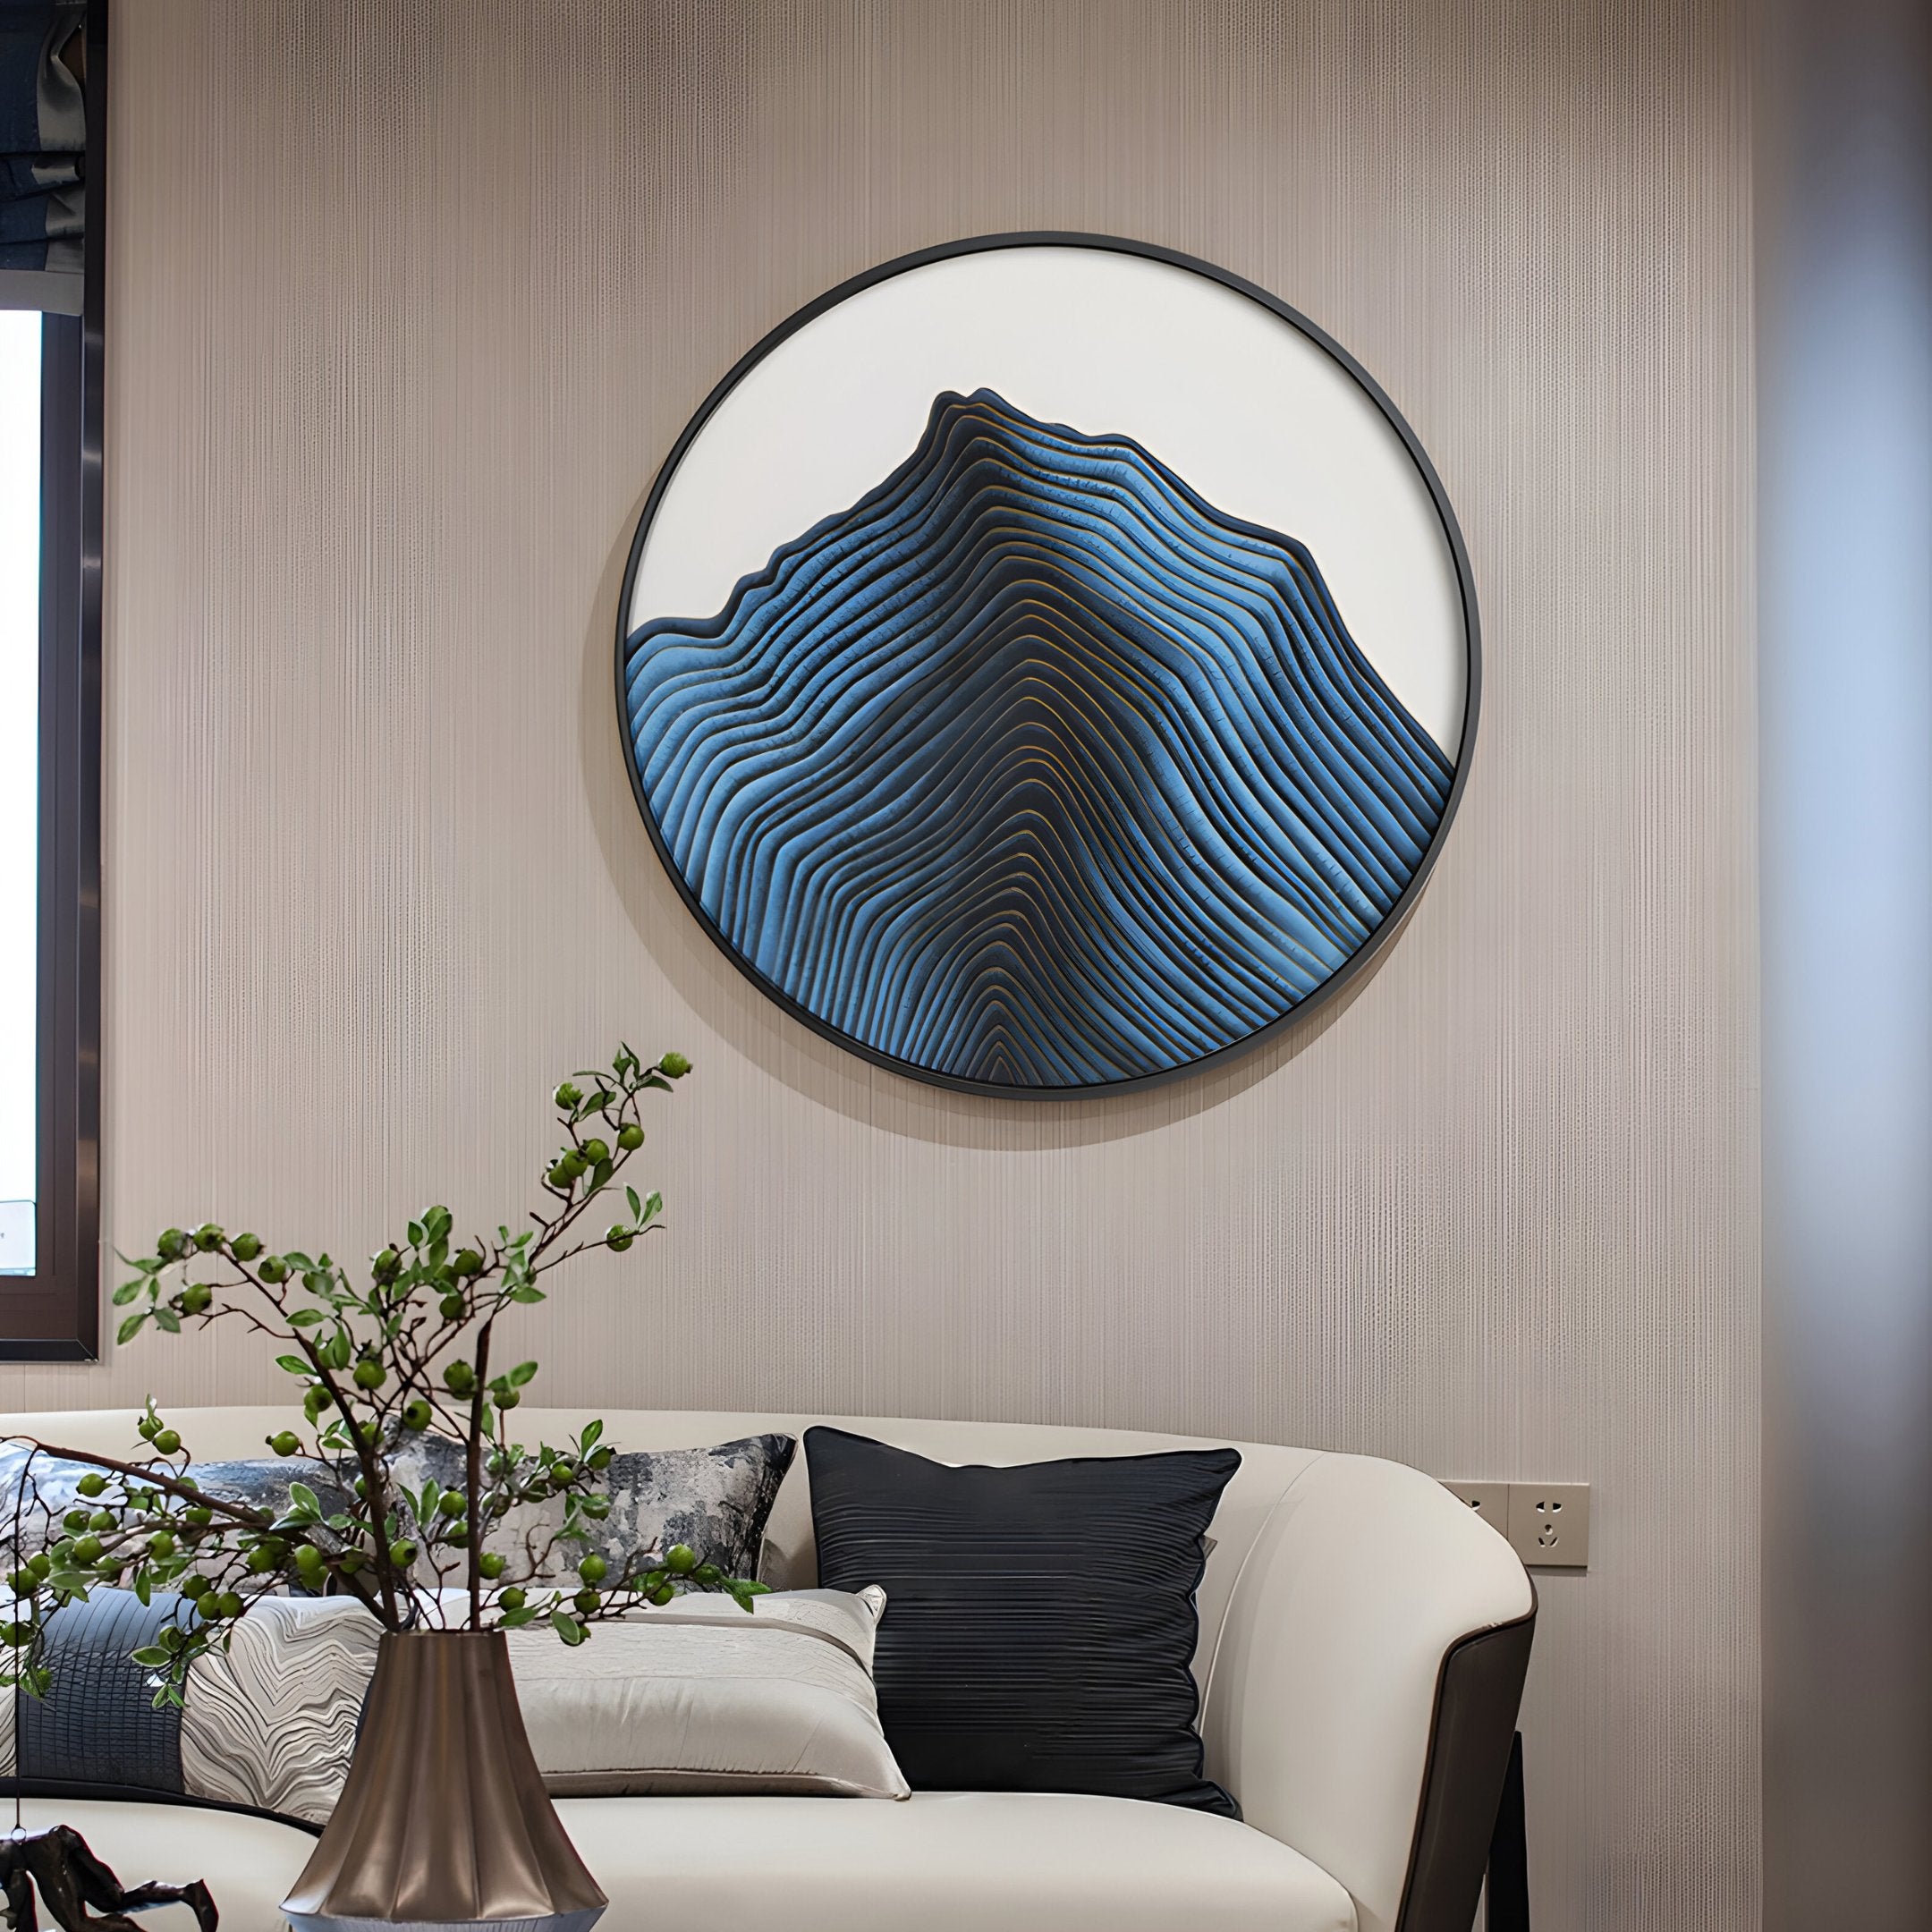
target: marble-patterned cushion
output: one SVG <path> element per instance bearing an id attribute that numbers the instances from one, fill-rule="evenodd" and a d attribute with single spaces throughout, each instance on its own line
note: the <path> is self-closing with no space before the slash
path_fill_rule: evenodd
<path id="1" fill-rule="evenodd" d="M 25 1794 L 140 1798 L 160 1793 L 238 1806 L 316 1826 L 327 1822 L 351 1758 L 382 1631 L 374 1617 L 354 1598 L 263 1597 L 230 1631 L 227 1640 L 193 1660 L 178 1704 L 154 1700 L 155 1678 L 130 1652 L 156 1641 L 161 1628 L 193 1614 L 182 1598 L 164 1592 L 144 1606 L 131 1591 L 98 1589 L 50 1616 L 46 1657 L 53 1678 L 46 1697 L 0 1696 L 0 1780 L 15 1781 Z"/>
<path id="2" fill-rule="evenodd" d="M 376 1620 L 354 1597 L 266 1597 L 233 1626 L 226 1648 L 214 1647 L 191 1664 L 178 1718 L 182 1789 L 186 1794 L 261 1809 L 306 1823 L 324 1825 L 333 1810 L 355 1745 L 366 1690 L 374 1669 L 381 1631 Z"/>
<path id="3" fill-rule="evenodd" d="M 793 1436 L 767 1433 L 710 1447 L 618 1453 L 599 1480 L 613 1504 L 589 1546 L 606 1560 L 614 1576 L 623 1575 L 633 1559 L 682 1543 L 733 1577 L 756 1577 L 767 1519 L 797 1447 Z M 390 1465 L 399 1483 L 419 1494 L 432 1479 L 442 1490 L 462 1487 L 463 1446 L 452 1437 L 427 1435 L 402 1440 L 391 1450 Z M 485 1545 L 513 1559 L 532 1544 L 539 1549 L 563 1521 L 564 1504 L 560 1501 L 519 1505 L 494 1524 Z M 558 1545 L 555 1567 L 570 1568 L 584 1550 Z M 424 1588 L 439 1581 L 426 1557 L 418 1561 L 417 1578 Z"/>

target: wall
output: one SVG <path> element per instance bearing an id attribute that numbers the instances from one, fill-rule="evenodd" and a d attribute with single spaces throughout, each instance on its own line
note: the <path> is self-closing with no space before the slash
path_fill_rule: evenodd
<path id="1" fill-rule="evenodd" d="M 799 1406 L 1144 1425 L 1380 1451 L 1445 1474 L 1584 1478 L 1597 1485 L 1592 1572 L 1547 1578 L 1527 1724 L 1540 1932 L 1751 1927 L 1758 1910 L 1758 1259 L 1750 521 L 1750 142 L 1730 5 L 1409 0 L 1367 4 L 641 4 L 144 0 L 117 20 L 111 318 L 106 1145 L 113 1239 L 207 1211 L 355 1254 L 411 1206 L 445 1197 L 465 1219 L 515 1218 L 547 1146 L 543 1091 L 620 1036 L 696 1060 L 655 1145 L 673 1232 L 559 1292 L 542 1347 L 549 1400 Z M 609 699 L 611 631 L 623 547 L 653 469 L 716 375 L 792 307 L 864 265 L 950 235 L 1038 225 L 1133 233 L 1220 260 L 1282 294 L 1349 343 L 1397 399 L 1441 469 L 1470 542 L 1487 631 L 1484 732 L 1462 816 L 1406 936 L 1352 1001 L 1224 1075 L 1114 1103 L 1028 1106 L 945 1096 L 872 1071 L 775 1014 L 691 926 L 633 815 Z M 9 1406 L 269 1394 L 277 1377 L 244 1335 L 144 1341 L 102 1368 L 0 1373 Z"/>

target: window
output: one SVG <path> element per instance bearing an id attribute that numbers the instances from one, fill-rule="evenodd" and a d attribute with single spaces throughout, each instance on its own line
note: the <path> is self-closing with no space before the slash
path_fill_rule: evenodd
<path id="1" fill-rule="evenodd" d="M 89 1360 L 98 1352 L 98 1144 L 101 340 L 106 14 L 105 0 L 16 0 L 0 21 L 0 1360 Z"/>

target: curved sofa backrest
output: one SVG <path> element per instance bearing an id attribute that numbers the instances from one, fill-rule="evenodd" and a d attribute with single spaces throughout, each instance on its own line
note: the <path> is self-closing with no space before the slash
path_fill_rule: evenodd
<path id="1" fill-rule="evenodd" d="M 1132 1455 L 1225 1445 L 1200 1438 L 1096 1428 L 731 1411 L 528 1409 L 517 1412 L 523 1440 L 557 1439 L 600 1414 L 610 1442 L 622 1450 L 646 1450 L 702 1446 L 773 1430 L 798 1436 L 818 1422 L 867 1435 L 943 1462 L 1004 1465 L 1074 1457 Z M 1210 1532 L 1214 1543 L 1199 1594 L 1201 1639 L 1194 1669 L 1205 1688 L 1236 1576 L 1278 1500 L 1320 1453 L 1266 1445 L 1234 1444 L 1243 1461 L 1224 1495 Z M 195 1457 L 204 1460 L 265 1454 L 264 1438 L 294 1419 L 293 1411 L 273 1407 L 170 1408 L 166 1415 Z M 774 1583 L 801 1588 L 818 1580 L 808 1474 L 802 1447 L 781 1491 L 767 1531 L 767 1575 Z M 102 1410 L 0 1416 L 0 1434 L 121 1455 L 140 1449 L 137 1411 Z"/>

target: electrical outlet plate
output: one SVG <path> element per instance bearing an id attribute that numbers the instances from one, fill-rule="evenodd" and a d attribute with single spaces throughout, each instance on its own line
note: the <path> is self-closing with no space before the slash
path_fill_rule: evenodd
<path id="1" fill-rule="evenodd" d="M 1447 1480 L 1443 1485 L 1498 1534 L 1507 1538 L 1511 1487 L 1508 1483 Z"/>
<path id="2" fill-rule="evenodd" d="M 1583 1569 L 1588 1566 L 1590 1492 L 1587 1484 L 1517 1482 L 1510 1485 L 1507 1538 L 1526 1567 Z"/>

